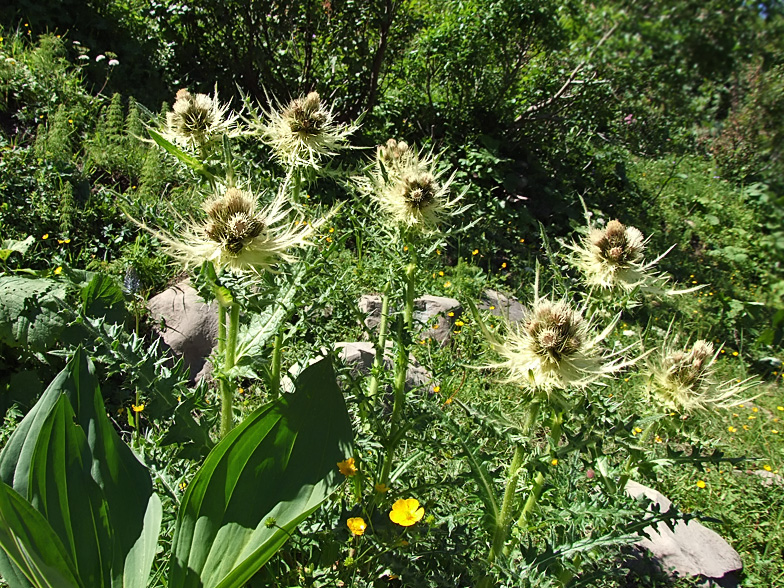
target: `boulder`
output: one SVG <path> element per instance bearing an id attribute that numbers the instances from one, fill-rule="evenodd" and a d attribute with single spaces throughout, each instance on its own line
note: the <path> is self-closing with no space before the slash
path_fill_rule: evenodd
<path id="1" fill-rule="evenodd" d="M 176 355 L 181 356 L 188 367 L 191 381 L 206 376 L 210 369 L 208 359 L 217 343 L 218 327 L 218 318 L 215 303 L 207 304 L 202 300 L 194 288 L 185 280 L 171 287 L 150 299 L 147 304 L 148 311 L 155 324 L 155 330 Z"/>
<path id="2" fill-rule="evenodd" d="M 352 374 L 357 375 L 366 375 L 370 373 L 375 357 L 375 348 L 371 342 L 337 342 L 334 346 L 338 358 L 348 366 L 352 366 Z M 425 368 L 421 366 L 413 355 L 409 355 L 409 363 L 406 378 L 406 388 L 409 389 L 430 386 L 432 382 L 432 376 Z M 387 342 L 384 358 L 384 365 L 387 370 L 393 369 L 394 361 L 392 342 Z"/>
<path id="3" fill-rule="evenodd" d="M 462 313 L 462 306 L 456 299 L 445 297 L 427 295 L 414 300 L 414 323 L 418 328 L 415 339 L 425 339 L 429 338 L 436 341 L 443 346 L 449 342 L 455 322 Z M 376 331 L 380 323 L 382 302 L 381 296 L 375 295 L 363 295 L 358 302 L 360 311 L 365 315 L 364 323 L 370 331 Z"/>
<path id="4" fill-rule="evenodd" d="M 494 315 L 503 317 L 510 322 L 519 322 L 524 318 L 525 312 L 525 307 L 516 299 L 505 295 L 494 290 L 486 290 L 477 307 L 484 310 L 488 310 Z"/>
<path id="5" fill-rule="evenodd" d="M 640 548 L 649 551 L 652 559 L 671 577 L 691 576 L 700 578 L 709 586 L 720 586 L 726 588 L 738 586 L 737 573 L 743 568 L 739 554 L 718 534 L 696 521 L 692 520 L 688 522 L 678 521 L 672 531 L 664 522 L 645 529 L 651 538 L 642 538 L 637 544 Z M 633 497 L 645 496 L 658 506 L 661 512 L 667 511 L 672 504 L 670 500 L 658 491 L 630 480 L 626 486 L 626 492 Z"/>

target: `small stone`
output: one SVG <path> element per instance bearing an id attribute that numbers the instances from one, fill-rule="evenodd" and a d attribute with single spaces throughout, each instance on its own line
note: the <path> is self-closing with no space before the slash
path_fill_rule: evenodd
<path id="1" fill-rule="evenodd" d="M 415 339 L 421 340 L 430 338 L 443 346 L 447 344 L 451 338 L 455 323 L 462 313 L 462 306 L 456 299 L 444 297 L 426 295 L 414 300 L 414 323 L 416 332 Z M 377 295 L 363 295 L 360 299 L 358 305 L 360 310 L 365 317 L 365 325 L 371 331 L 377 331 L 381 319 L 382 297 Z"/>

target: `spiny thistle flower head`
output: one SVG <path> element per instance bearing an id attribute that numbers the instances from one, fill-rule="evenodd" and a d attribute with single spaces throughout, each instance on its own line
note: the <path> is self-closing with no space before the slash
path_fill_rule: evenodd
<path id="1" fill-rule="evenodd" d="M 182 89 L 177 92 L 176 99 L 171 112 L 167 113 L 166 128 L 164 136 L 168 139 L 189 149 L 203 148 L 223 135 L 235 136 L 239 134 L 236 115 L 228 115 L 229 105 L 220 105 L 216 88 L 214 98 L 204 94 L 193 95 L 186 89 Z"/>
<path id="2" fill-rule="evenodd" d="M 384 145 L 378 148 L 374 165 L 367 180 L 359 182 L 360 188 L 369 194 L 382 210 L 394 223 L 407 229 L 414 229 L 424 233 L 435 232 L 438 224 L 446 217 L 457 213 L 455 206 L 461 199 L 461 195 L 450 199 L 450 186 L 454 178 L 454 173 L 445 179 L 445 170 L 438 168 L 438 158 L 422 152 L 417 153 L 404 142 L 391 139 Z"/>
<path id="3" fill-rule="evenodd" d="M 305 96 L 292 100 L 285 108 L 281 105 L 263 113 L 263 118 L 255 115 L 251 122 L 254 132 L 270 145 L 279 161 L 287 167 L 306 167 L 319 168 L 323 157 L 334 156 L 340 150 L 348 146 L 347 137 L 357 130 L 358 124 L 337 124 L 333 110 L 325 106 L 317 92 L 311 92 Z"/>
<path id="4" fill-rule="evenodd" d="M 599 335 L 593 336 L 590 322 L 567 303 L 541 299 L 532 308 L 527 310 L 522 321 L 517 326 L 510 326 L 507 338 L 502 342 L 493 342 L 494 348 L 505 360 L 490 367 L 504 368 L 509 374 L 504 381 L 517 384 L 534 392 L 549 393 L 570 388 L 583 388 L 636 361 L 624 361 L 616 354 L 607 355 L 598 350 L 598 344 L 610 333 L 615 321 Z"/>
<path id="5" fill-rule="evenodd" d="M 687 412 L 712 408 L 728 408 L 751 400 L 741 395 L 757 383 L 750 379 L 741 381 L 733 380 L 722 382 L 717 379 L 715 368 L 716 359 L 721 349 L 716 350 L 712 343 L 701 339 L 695 342 L 690 349 L 683 350 L 670 348 L 663 351 L 658 359 L 649 363 L 649 389 L 655 399 L 666 408 Z"/>
<path id="6" fill-rule="evenodd" d="M 259 210 L 255 194 L 234 187 L 228 187 L 204 204 L 205 219 L 199 223 L 192 223 L 183 236 L 179 237 L 151 230 L 153 234 L 165 243 L 170 254 L 188 266 L 199 266 L 205 261 L 211 261 L 218 268 L 226 268 L 235 273 L 269 271 L 277 263 L 294 261 L 294 257 L 289 253 L 291 249 L 310 245 L 308 239 L 315 229 L 314 224 L 295 220 L 284 222 L 290 211 L 284 208 L 285 196 L 283 189 L 269 206 Z"/>
<path id="7" fill-rule="evenodd" d="M 567 245 L 575 254 L 572 262 L 581 272 L 587 284 L 604 289 L 622 288 L 626 290 L 632 290 L 637 287 L 662 282 L 662 278 L 647 272 L 660 258 L 649 264 L 645 263 L 643 257 L 646 241 L 642 233 L 634 227 L 625 225 L 617 220 L 612 220 L 603 228 L 593 228 L 580 244 Z"/>

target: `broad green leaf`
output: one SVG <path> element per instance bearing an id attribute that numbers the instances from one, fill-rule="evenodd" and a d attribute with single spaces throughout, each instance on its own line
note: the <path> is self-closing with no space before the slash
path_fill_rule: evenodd
<path id="1" fill-rule="evenodd" d="M 44 517 L 29 503 L 5 483 L 0 482 L 0 546 L 17 567 L 12 575 L 7 569 L 2 569 L 4 579 L 12 586 L 21 586 L 28 582 L 37 587 L 68 588 L 79 588 L 84 585 L 79 579 L 74 565 L 61 541 Z M 20 569 L 24 576 L 17 575 Z"/>
<path id="2" fill-rule="evenodd" d="M 241 588 L 282 545 L 296 526 L 318 507 L 337 487 L 342 480 L 335 464 L 351 454 L 351 429 L 346 407 L 329 359 L 323 359 L 302 372 L 296 383 L 296 391 L 259 408 L 215 447 L 187 488 L 179 514 L 175 533 L 169 588 Z M 273 518 L 276 525 L 269 526 L 264 523 Z"/>
<path id="3" fill-rule="evenodd" d="M 28 346 L 37 351 L 45 351 L 53 346 L 66 323 L 61 316 L 58 301 L 64 300 L 66 295 L 66 286 L 58 281 L 47 279 L 36 279 L 19 276 L 1 276 L 0 281 L 0 341 L 12 347 L 21 346 Z"/>
<path id="4" fill-rule="evenodd" d="M 29 236 L 23 240 L 3 240 L 0 246 L 0 260 L 6 261 L 12 253 L 16 252 L 23 256 L 35 241 L 34 236 Z"/>
<path id="5" fill-rule="evenodd" d="M 147 576 L 141 573 L 134 576 L 132 583 L 123 583 L 123 568 L 128 557 L 136 569 L 149 559 L 149 545 L 153 524 L 160 519 L 149 473 L 117 435 L 106 415 L 98 383 L 94 371 L 83 350 L 79 349 L 14 432 L 0 456 L 0 478 L 33 504 L 46 518 L 74 560 L 82 580 L 91 587 L 108 586 L 145 587 Z M 5 562 L 0 560 L 0 573 L 5 574 Z"/>

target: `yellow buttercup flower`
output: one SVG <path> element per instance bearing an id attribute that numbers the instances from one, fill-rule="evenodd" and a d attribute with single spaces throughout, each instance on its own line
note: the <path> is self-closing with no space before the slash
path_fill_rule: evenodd
<path id="1" fill-rule="evenodd" d="M 401 499 L 395 502 L 389 515 L 391 521 L 399 525 L 406 527 L 414 525 L 424 517 L 424 508 L 420 506 L 418 500 L 411 498 L 409 499 Z"/>
<path id="2" fill-rule="evenodd" d="M 698 480 L 696 484 L 698 488 L 702 489 L 706 488 L 706 482 L 702 480 Z"/>
<path id="3" fill-rule="evenodd" d="M 145 405 L 146 404 L 142 403 L 139 405 L 132 405 L 132 410 L 137 413 L 143 411 L 145 407 Z"/>
<path id="4" fill-rule="evenodd" d="M 347 526 L 354 536 L 359 536 L 363 535 L 367 527 L 367 525 L 363 518 L 359 517 L 352 517 L 347 520 Z"/>
<path id="5" fill-rule="evenodd" d="M 337 463 L 337 467 L 342 475 L 349 477 L 353 476 L 357 474 L 358 470 L 355 464 L 355 459 L 352 457 Z"/>

